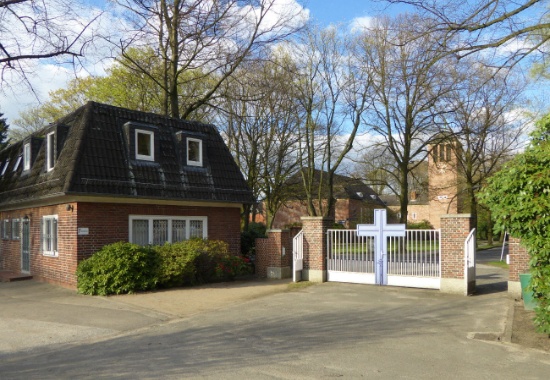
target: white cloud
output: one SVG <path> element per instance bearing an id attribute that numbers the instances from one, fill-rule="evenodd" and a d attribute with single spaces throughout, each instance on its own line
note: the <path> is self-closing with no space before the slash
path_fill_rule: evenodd
<path id="1" fill-rule="evenodd" d="M 362 17 L 358 17 L 352 20 L 349 27 L 351 32 L 354 33 L 364 31 L 365 29 L 369 29 L 373 27 L 375 22 L 376 18 L 369 16 L 364 16 Z"/>

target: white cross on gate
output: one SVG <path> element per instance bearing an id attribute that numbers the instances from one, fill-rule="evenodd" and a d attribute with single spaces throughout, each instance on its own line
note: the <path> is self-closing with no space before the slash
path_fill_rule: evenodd
<path id="1" fill-rule="evenodd" d="M 375 263 L 375 274 L 376 284 L 383 285 L 387 285 L 387 237 L 405 237 L 405 224 L 387 224 L 387 215 L 385 209 L 374 209 L 374 224 L 361 224 L 357 225 L 357 235 L 374 237 Z"/>

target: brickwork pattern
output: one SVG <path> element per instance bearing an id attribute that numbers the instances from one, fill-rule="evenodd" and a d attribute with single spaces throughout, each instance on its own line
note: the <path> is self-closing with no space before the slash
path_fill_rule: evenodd
<path id="1" fill-rule="evenodd" d="M 272 230 L 267 232 L 267 238 L 256 238 L 256 257 L 255 266 L 256 276 L 260 278 L 267 278 L 267 268 L 270 267 L 280 268 L 292 266 L 292 238 L 290 230 Z M 283 246 L 285 249 L 285 254 L 283 257 Z"/>
<path id="2" fill-rule="evenodd" d="M 334 220 L 321 217 L 301 217 L 304 236 L 304 270 L 315 270 L 326 271 L 327 267 L 326 260 L 327 230 L 334 224 Z"/>
<path id="3" fill-rule="evenodd" d="M 441 278 L 464 279 L 464 243 L 472 227 L 473 222 L 469 214 L 460 214 L 458 215 L 446 215 L 441 217 Z"/>
<path id="4" fill-rule="evenodd" d="M 208 239 L 227 241 L 231 253 L 240 254 L 240 209 L 229 207 L 213 207 L 123 204 L 73 203 L 36 208 L 32 208 L 0 213 L 0 219 L 23 218 L 24 214 L 30 217 L 30 274 L 36 279 L 72 288 L 76 287 L 76 269 L 79 262 L 89 257 L 105 245 L 119 241 L 129 241 L 129 215 L 201 216 L 206 216 L 208 220 Z M 44 256 L 41 251 L 41 220 L 44 215 L 58 215 L 58 257 Z M 0 240 L 0 269 L 16 272 L 21 271 L 21 241 Z M 77 236 L 78 228 L 88 228 L 89 235 Z"/>
<path id="5" fill-rule="evenodd" d="M 510 237 L 509 244 L 509 281 L 514 281 L 519 282 L 519 274 L 525 273 L 529 273 L 529 263 L 530 257 L 528 253 L 527 248 L 522 245 L 520 239 L 512 237 Z"/>

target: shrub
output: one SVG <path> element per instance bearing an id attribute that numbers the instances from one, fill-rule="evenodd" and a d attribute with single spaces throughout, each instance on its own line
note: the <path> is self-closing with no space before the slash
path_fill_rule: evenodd
<path id="1" fill-rule="evenodd" d="M 495 220 L 495 227 L 501 231 L 508 231 L 510 235 L 519 238 L 527 248 L 530 256 L 531 288 L 537 301 L 536 315 L 535 322 L 540 332 L 550 334 L 550 227 L 550 179 L 550 114 L 538 122 L 538 128 L 534 131 L 530 145 L 524 152 L 515 156 L 504 168 L 489 179 L 488 184 L 480 194 L 480 201 L 489 207 Z"/>
<path id="2" fill-rule="evenodd" d="M 196 275 L 193 283 L 202 283 L 213 282 L 218 280 L 216 273 L 217 266 L 223 259 L 229 255 L 227 243 L 222 241 L 197 239 L 194 239 L 184 242 L 189 245 L 188 249 L 194 250 L 195 257 Z"/>
<path id="3" fill-rule="evenodd" d="M 216 276 L 221 279 L 233 279 L 237 276 L 249 274 L 253 273 L 253 267 L 250 259 L 243 256 L 227 255 L 221 259 L 215 268 Z"/>
<path id="4" fill-rule="evenodd" d="M 171 244 L 167 243 L 161 246 L 157 246 L 153 247 L 159 259 L 159 263 L 157 275 L 158 275 L 159 286 L 164 287 L 174 287 L 192 284 L 196 281 L 196 267 L 195 263 L 200 253 L 193 242 L 186 241 Z"/>
<path id="5" fill-rule="evenodd" d="M 415 222 L 408 222 L 406 228 L 409 229 L 433 229 L 433 225 L 427 220 L 421 220 L 423 221 Z"/>
<path id="6" fill-rule="evenodd" d="M 253 257 L 255 254 L 255 238 L 266 237 L 266 226 L 262 223 L 250 222 L 247 230 L 241 233 L 241 254 L 248 257 Z"/>
<path id="7" fill-rule="evenodd" d="M 88 259 L 81 262 L 77 269 L 77 288 L 80 293 L 94 295 L 103 295 L 129 293 L 141 290 L 147 290 L 155 288 L 158 282 L 156 274 L 158 269 L 158 262 L 157 257 L 153 250 L 130 243 L 119 242 L 105 246 Z"/>

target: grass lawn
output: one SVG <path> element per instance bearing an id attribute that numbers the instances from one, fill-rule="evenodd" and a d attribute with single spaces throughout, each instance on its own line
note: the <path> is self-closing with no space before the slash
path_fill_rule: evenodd
<path id="1" fill-rule="evenodd" d="M 405 253 L 427 253 L 439 250 L 439 241 L 425 241 L 408 241 L 405 248 Z M 335 254 L 364 253 L 366 249 L 366 251 L 370 253 L 371 247 L 370 249 L 369 244 L 360 244 L 358 243 L 354 244 L 344 243 L 340 244 L 334 243 L 332 245 L 332 253 Z M 403 251 L 403 248 L 398 245 L 392 245 L 388 247 L 388 253 L 398 253 Z"/>
<path id="2" fill-rule="evenodd" d="M 509 269 L 509 265 L 504 261 L 491 261 L 483 264 L 488 265 L 505 269 Z"/>

